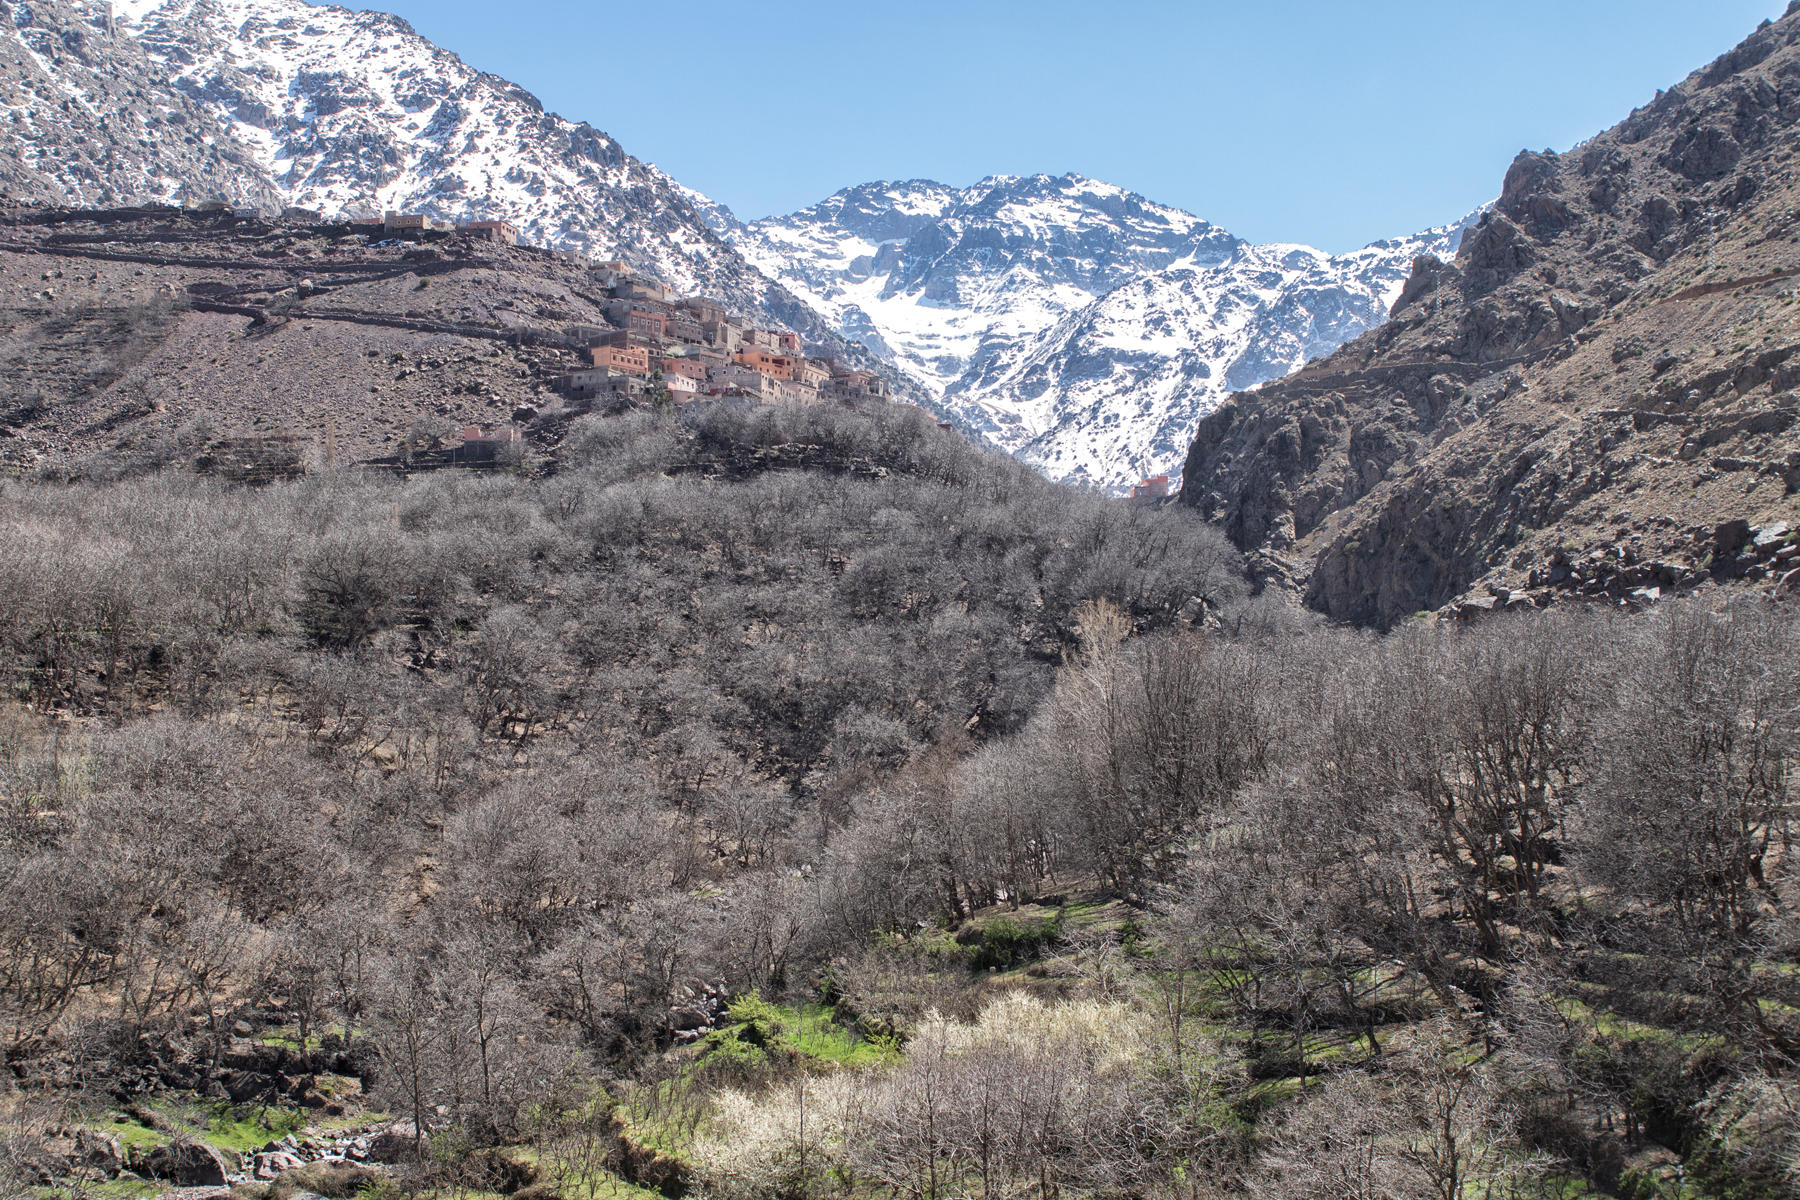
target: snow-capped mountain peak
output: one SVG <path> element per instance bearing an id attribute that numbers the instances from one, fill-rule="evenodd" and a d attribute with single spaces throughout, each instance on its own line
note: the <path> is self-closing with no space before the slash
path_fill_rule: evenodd
<path id="1" fill-rule="evenodd" d="M 726 233 L 750 259 L 825 314 L 847 338 L 860 341 L 913 377 L 965 423 L 1056 476 L 1116 486 L 1179 467 L 1196 421 L 1234 390 L 1286 374 L 1383 321 L 1418 254 L 1453 254 L 1463 224 L 1334 256 L 1302 245 L 1251 245 L 1191 213 L 1157 204 L 1115 185 L 1073 175 L 992 176 L 961 190 L 931 181 L 877 182 L 846 189 L 799 213 L 731 227 Z"/>
<path id="2" fill-rule="evenodd" d="M 792 216 L 767 219 L 732 231 L 731 238 L 762 270 L 781 279 L 838 324 L 840 331 L 884 354 L 940 395 L 1006 345 L 1033 336 L 1125 281 L 1162 268 L 1223 262 L 1238 241 L 1191 214 L 1154 204 L 1119 187 L 1072 175 L 992 176 L 961 190 L 932 181 L 880 182 L 852 187 Z"/>

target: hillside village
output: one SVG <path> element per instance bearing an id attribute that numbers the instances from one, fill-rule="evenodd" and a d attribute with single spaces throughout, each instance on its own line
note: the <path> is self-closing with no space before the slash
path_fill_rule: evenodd
<path id="1" fill-rule="evenodd" d="M 293 205 L 277 212 L 216 202 L 182 206 L 146 205 L 104 211 L 0 207 L 0 366 L 14 375 L 21 400 L 0 412 L 0 465 L 15 475 L 72 451 L 136 458 L 172 454 L 234 479 L 290 478 L 314 461 L 414 467 L 509 465 L 520 461 L 526 442 L 548 447 L 580 414 L 659 404 L 884 404 L 897 399 L 870 362 L 846 363 L 841 348 L 756 319 L 718 298 L 681 295 L 633 265 L 525 243 L 516 225 L 478 213 L 457 222 L 413 211 L 335 218 Z M 279 369 L 280 388 L 257 385 Z"/>
<path id="2" fill-rule="evenodd" d="M 662 284 L 640 274 L 622 260 L 587 263 L 589 276 L 605 289 L 607 326 L 574 326 L 568 331 L 588 361 L 554 381 L 558 390 L 573 398 L 665 398 L 677 404 L 702 398 L 736 398 L 800 404 L 886 400 L 891 393 L 882 377 L 831 357 L 807 356 L 799 334 L 756 327 L 708 298 L 675 296 Z M 520 241 L 518 228 L 502 220 L 447 221 L 425 215 L 390 212 L 384 216 L 383 233 L 404 238 L 443 233 L 462 233 L 516 246 Z"/>
<path id="3" fill-rule="evenodd" d="M 708 298 L 672 296 L 663 285 L 634 274 L 623 262 L 603 262 L 592 267 L 589 273 L 607 287 L 609 327 L 580 330 L 591 364 L 558 379 L 558 389 L 576 398 L 610 394 L 628 398 L 663 395 L 677 403 L 708 397 L 805 404 L 886 400 L 890 393 L 884 380 L 873 372 L 853 368 L 834 358 L 808 356 L 797 333 L 757 328 L 730 314 Z"/>
<path id="4" fill-rule="evenodd" d="M 800 336 L 790 331 L 759 328 L 706 297 L 678 296 L 621 260 L 593 261 L 575 255 L 604 292 L 606 325 L 569 326 L 565 343 L 577 349 L 582 360 L 572 371 L 551 378 L 552 388 L 584 408 L 626 402 L 681 404 L 703 399 L 800 404 L 886 402 L 891 392 L 880 375 L 848 365 L 833 357 L 807 355 Z M 424 214 L 385 213 L 382 232 L 406 240 L 453 233 L 519 246 L 519 229 L 504 220 L 447 221 Z M 462 433 L 462 446 L 442 452 L 445 464 L 471 466 L 505 463 L 522 439 L 516 429 L 466 428 Z"/>

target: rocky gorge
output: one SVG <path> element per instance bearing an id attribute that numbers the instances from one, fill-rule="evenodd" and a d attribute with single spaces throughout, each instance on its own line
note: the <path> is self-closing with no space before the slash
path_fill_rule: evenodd
<path id="1" fill-rule="evenodd" d="M 1200 423 L 1187 460 L 1181 499 L 1220 524 L 1274 578 L 1332 617 L 1384 627 L 1494 587 L 1518 590 L 1557 553 L 1573 560 L 1627 542 L 1639 560 L 1668 558 L 1703 571 L 1709 548 L 1694 532 L 1742 520 L 1758 527 L 1795 519 L 1793 356 L 1800 347 L 1800 300 L 1789 281 L 1800 261 L 1800 192 L 1790 131 L 1800 113 L 1792 98 L 1800 72 L 1800 13 L 1794 10 L 1608 131 L 1564 154 L 1525 152 L 1506 175 L 1498 205 L 1468 234 L 1454 259 L 1419 258 L 1387 324 L 1285 380 L 1239 394 Z"/>

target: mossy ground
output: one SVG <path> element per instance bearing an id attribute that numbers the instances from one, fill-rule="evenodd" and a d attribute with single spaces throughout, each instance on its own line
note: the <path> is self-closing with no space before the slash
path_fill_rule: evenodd
<path id="1" fill-rule="evenodd" d="M 190 1136 L 222 1152 L 239 1153 L 251 1152 L 290 1134 L 297 1134 L 308 1126 L 312 1115 L 308 1110 L 283 1106 L 235 1105 L 224 1101 L 159 1100 L 150 1106 L 188 1131 Z"/>

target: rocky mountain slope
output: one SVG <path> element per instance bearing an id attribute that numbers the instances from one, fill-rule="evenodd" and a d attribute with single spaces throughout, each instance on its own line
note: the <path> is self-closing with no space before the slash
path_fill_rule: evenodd
<path id="1" fill-rule="evenodd" d="M 289 0 L 116 0 L 54 0 L 7 6 L 29 24 L 0 31 L 0 87 L 62 101 L 63 118 L 24 127 L 1 160 L 11 200 L 48 204 L 181 200 L 217 196 L 257 206 L 295 205 L 333 216 L 358 216 L 396 208 L 450 218 L 489 217 L 511 220 L 532 243 L 628 261 L 684 294 L 705 294 L 799 332 L 829 353 L 862 358 L 789 291 L 765 278 L 708 225 L 690 192 L 595 128 L 548 113 L 534 96 L 430 43 L 399 18 Z M 66 146 L 82 146 L 91 128 L 123 113 L 125 122 L 85 154 L 111 166 L 84 171 Z"/>
<path id="2" fill-rule="evenodd" d="M 207 106 L 167 87 L 158 67 L 131 38 L 118 36 L 104 6 L 60 0 L 33 0 L 29 3 L 0 4 L 0 185 L 0 201 L 114 205 L 144 199 L 200 201 L 226 195 L 254 204 L 279 204 L 279 193 L 247 148 L 223 131 Z"/>
<path id="3" fill-rule="evenodd" d="M 1335 257 L 1300 246 L 1254 246 L 1199 218 L 1083 176 L 992 177 L 964 190 L 928 181 L 868 184 L 846 190 L 800 213 L 742 226 L 714 213 L 713 219 L 751 260 L 829 317 L 845 337 L 862 342 L 918 380 L 957 417 L 1053 476 L 1115 486 L 1178 467 L 1195 419 L 1218 405 L 1229 389 L 1281 376 L 1381 322 L 1417 254 L 1453 252 L 1461 225 Z"/>
<path id="4" fill-rule="evenodd" d="M 1523 153 L 1507 174 L 1498 207 L 1466 238 L 1453 262 L 1421 259 L 1389 323 L 1291 378 L 1241 394 L 1201 422 L 1187 460 L 1182 499 L 1222 523 L 1238 546 L 1260 553 L 1265 574 L 1301 587 L 1311 605 L 1341 619 L 1386 626 L 1427 608 L 1547 602 L 1560 593 L 1643 600 L 1672 589 L 1765 578 L 1797 557 L 1787 527 L 1800 524 L 1800 412 L 1793 390 L 1800 380 L 1800 198 L 1793 127 L 1800 118 L 1800 3 L 1731 52 L 1569 154 Z"/>
<path id="5" fill-rule="evenodd" d="M 601 325 L 605 301 L 584 269 L 547 249 L 498 245 L 457 235 L 421 244 L 395 242 L 341 225 L 170 209 L 128 211 L 16 209 L 0 215 L 0 460 L 0 471 L 54 469 L 73 463 L 89 474 L 194 458 L 213 442 L 291 436 L 302 459 L 343 463 L 396 454 L 409 436 L 517 421 L 539 442 L 554 441 L 566 421 L 552 378 L 581 365 L 580 344 L 563 336 L 571 325 Z"/>

